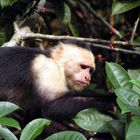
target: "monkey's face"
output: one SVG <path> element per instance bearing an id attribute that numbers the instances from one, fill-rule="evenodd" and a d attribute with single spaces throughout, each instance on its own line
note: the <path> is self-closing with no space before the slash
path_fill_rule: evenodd
<path id="1" fill-rule="evenodd" d="M 76 60 L 71 60 L 65 64 L 65 73 L 67 84 L 70 89 L 74 91 L 81 91 L 90 84 L 91 76 L 93 72 L 94 68 L 94 65 L 91 60 L 82 59 L 78 59 Z"/>
<path id="2" fill-rule="evenodd" d="M 62 67 L 64 71 L 64 75 L 66 80 L 66 84 L 69 89 L 73 91 L 81 91 L 88 85 L 89 85 L 91 78 L 92 71 L 95 69 L 95 64 L 94 57 L 92 53 L 89 49 L 80 47 L 72 44 L 60 44 L 60 45 L 57 49 L 57 51 L 54 51 L 53 56 L 54 59 L 58 61 L 58 62 L 63 65 L 60 67 Z"/>

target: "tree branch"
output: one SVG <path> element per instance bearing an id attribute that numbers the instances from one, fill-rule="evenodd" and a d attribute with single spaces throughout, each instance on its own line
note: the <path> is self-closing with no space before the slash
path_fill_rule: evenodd
<path id="1" fill-rule="evenodd" d="M 86 1 L 80 0 L 81 4 L 83 4 L 87 9 L 90 13 L 91 13 L 105 25 L 118 37 L 119 37 L 121 40 L 122 36 L 119 32 L 120 31 L 118 31 L 105 20 L 96 13 L 97 12 L 93 10 L 90 6 L 90 5 L 85 2 Z"/>
<path id="2" fill-rule="evenodd" d="M 19 46 L 28 39 L 31 38 L 35 39 L 36 41 L 40 40 L 44 41 L 42 40 L 55 40 L 59 41 L 68 40 L 75 40 L 85 42 L 90 44 L 91 46 L 100 48 L 109 50 L 118 52 L 122 52 L 124 53 L 140 55 L 140 52 L 129 50 L 118 48 L 114 48 L 109 46 L 115 45 L 119 45 L 126 46 L 131 44 L 129 42 L 117 41 L 113 41 L 113 42 L 111 41 L 99 39 L 87 38 L 78 37 L 68 36 L 69 35 L 65 36 L 61 36 L 49 35 L 44 34 L 36 33 L 31 32 L 30 28 L 29 27 L 25 27 L 18 30 L 18 25 L 17 27 L 15 22 L 14 24 L 16 31 L 16 32 L 13 36 L 10 41 L 4 44 L 3 47 L 10 46 Z M 140 44 L 136 43 L 133 42 L 133 45 L 136 46 L 140 46 Z"/>
<path id="3" fill-rule="evenodd" d="M 86 42 L 91 43 L 107 44 L 107 45 L 111 44 L 118 45 L 127 46 L 129 45 L 140 46 L 140 43 L 134 43 L 130 44 L 129 42 L 119 41 L 113 41 L 98 39 L 88 38 L 76 37 L 65 35 L 67 36 L 60 36 L 52 35 L 48 35 L 36 33 L 37 34 L 32 33 L 28 33 L 24 35 L 24 37 L 23 35 L 21 39 L 24 40 L 28 38 L 36 38 L 34 39 L 38 38 L 52 40 L 56 40 L 60 41 L 67 40 L 74 40 Z"/>
<path id="4" fill-rule="evenodd" d="M 105 45 L 92 43 L 93 44 L 89 43 L 94 47 L 104 49 L 117 52 L 121 52 L 127 54 L 129 54 L 140 55 L 140 52 L 139 51 L 135 51 L 129 50 L 118 48 L 109 48 L 109 47 Z"/>
<path id="5" fill-rule="evenodd" d="M 135 22 L 135 23 L 131 36 L 130 40 L 130 44 L 133 44 L 134 39 L 137 28 L 140 20 L 140 15 Z"/>

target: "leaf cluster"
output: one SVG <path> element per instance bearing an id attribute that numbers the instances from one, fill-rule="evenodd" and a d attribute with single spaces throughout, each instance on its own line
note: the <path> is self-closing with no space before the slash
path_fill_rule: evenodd
<path id="1" fill-rule="evenodd" d="M 19 139 L 20 140 L 34 140 L 41 134 L 45 127 L 51 125 L 51 121 L 46 119 L 40 118 L 33 120 L 27 124 L 23 130 L 21 130 L 20 124 L 14 119 L 7 117 L 6 116 L 15 111 L 21 108 L 18 107 L 18 106 L 12 103 L 8 102 L 0 102 L 0 138 L 2 138 L 6 140 L 18 140 L 18 139 L 14 133 L 10 129 L 11 127 L 17 129 L 21 132 Z M 74 131 L 64 131 L 62 132 L 56 133 L 46 138 L 45 140 L 80 140 L 86 140 L 86 139 L 81 133 Z"/>
<path id="2" fill-rule="evenodd" d="M 125 115 L 128 117 L 123 120 L 122 120 L 125 126 L 125 139 L 128 140 L 136 139 L 140 139 L 140 136 L 138 132 L 140 131 L 139 127 L 137 127 L 140 123 L 140 103 L 139 105 L 140 97 L 140 71 L 138 70 L 130 70 L 126 71 L 124 68 L 119 65 L 115 63 L 106 63 L 106 70 L 107 76 L 112 85 L 113 90 L 117 97 L 116 101 L 121 110 L 121 114 L 119 114 L 119 119 L 122 118 L 123 115 Z"/>

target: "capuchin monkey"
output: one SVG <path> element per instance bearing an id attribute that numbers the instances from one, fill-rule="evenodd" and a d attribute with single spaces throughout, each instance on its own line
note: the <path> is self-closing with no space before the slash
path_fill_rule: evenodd
<path id="1" fill-rule="evenodd" d="M 29 48 L 21 47 L 6 47 L 0 48 L 0 97 L 1 101 L 9 101 L 14 103 L 20 106 L 23 110 L 26 117 L 31 119 L 39 117 L 49 118 L 51 119 L 58 120 L 70 118 L 83 109 L 91 107 L 97 107 L 94 102 L 95 100 L 91 97 L 86 98 L 86 97 L 75 96 L 80 92 L 86 88 L 90 83 L 92 74 L 95 69 L 95 62 L 94 57 L 92 53 L 88 47 L 81 44 L 77 42 L 69 41 L 65 41 L 64 43 L 60 43 L 50 51 L 45 51 L 37 50 Z"/>

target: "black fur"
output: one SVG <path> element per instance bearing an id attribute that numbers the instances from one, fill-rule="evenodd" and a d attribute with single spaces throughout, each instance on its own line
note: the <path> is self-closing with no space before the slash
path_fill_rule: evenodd
<path id="1" fill-rule="evenodd" d="M 42 54 L 48 56 L 49 56 L 49 53 L 38 50 L 28 48 L 20 47 L 3 47 L 5 48 L 0 48 L 0 77 L 1 79 L 0 84 L 0 88 L 2 88 L 8 86 L 8 88 L 14 88 L 12 87 L 21 88 L 29 88 L 31 87 L 33 83 L 31 82 L 33 81 L 32 76 L 32 72 L 30 68 L 31 68 L 32 62 L 37 55 Z"/>
<path id="2" fill-rule="evenodd" d="M 31 72 L 29 68 L 31 67 L 31 63 L 35 56 L 39 54 L 39 52 L 34 50 L 24 48 L 20 48 L 12 47 L 10 48 L 6 47 L 4 48 L 0 48 L 0 76 L 2 80 L 0 82 L 0 88 L 6 87 L 11 88 L 15 87 L 16 85 L 16 88 L 30 88 L 28 87 L 32 85 L 32 76 Z"/>
<path id="3" fill-rule="evenodd" d="M 38 94 L 36 94 L 36 91 L 34 85 L 33 75 L 31 69 L 32 62 L 37 55 L 42 54 L 47 55 L 47 53 L 45 52 L 33 49 L 26 48 L 20 47 L 7 47 L 3 48 L 0 48 L 0 99 L 13 102 L 17 104 L 26 112 L 28 112 L 28 114 L 30 114 L 34 115 L 34 112 L 36 115 L 36 110 L 37 108 L 41 108 L 40 104 L 35 104 L 40 100 Z"/>
<path id="4" fill-rule="evenodd" d="M 90 45 L 87 43 L 81 41 L 75 40 L 71 40 L 73 39 L 69 40 L 66 40 L 62 42 L 65 44 L 77 45 L 77 46 L 88 50 L 92 50 L 90 48 Z"/>

